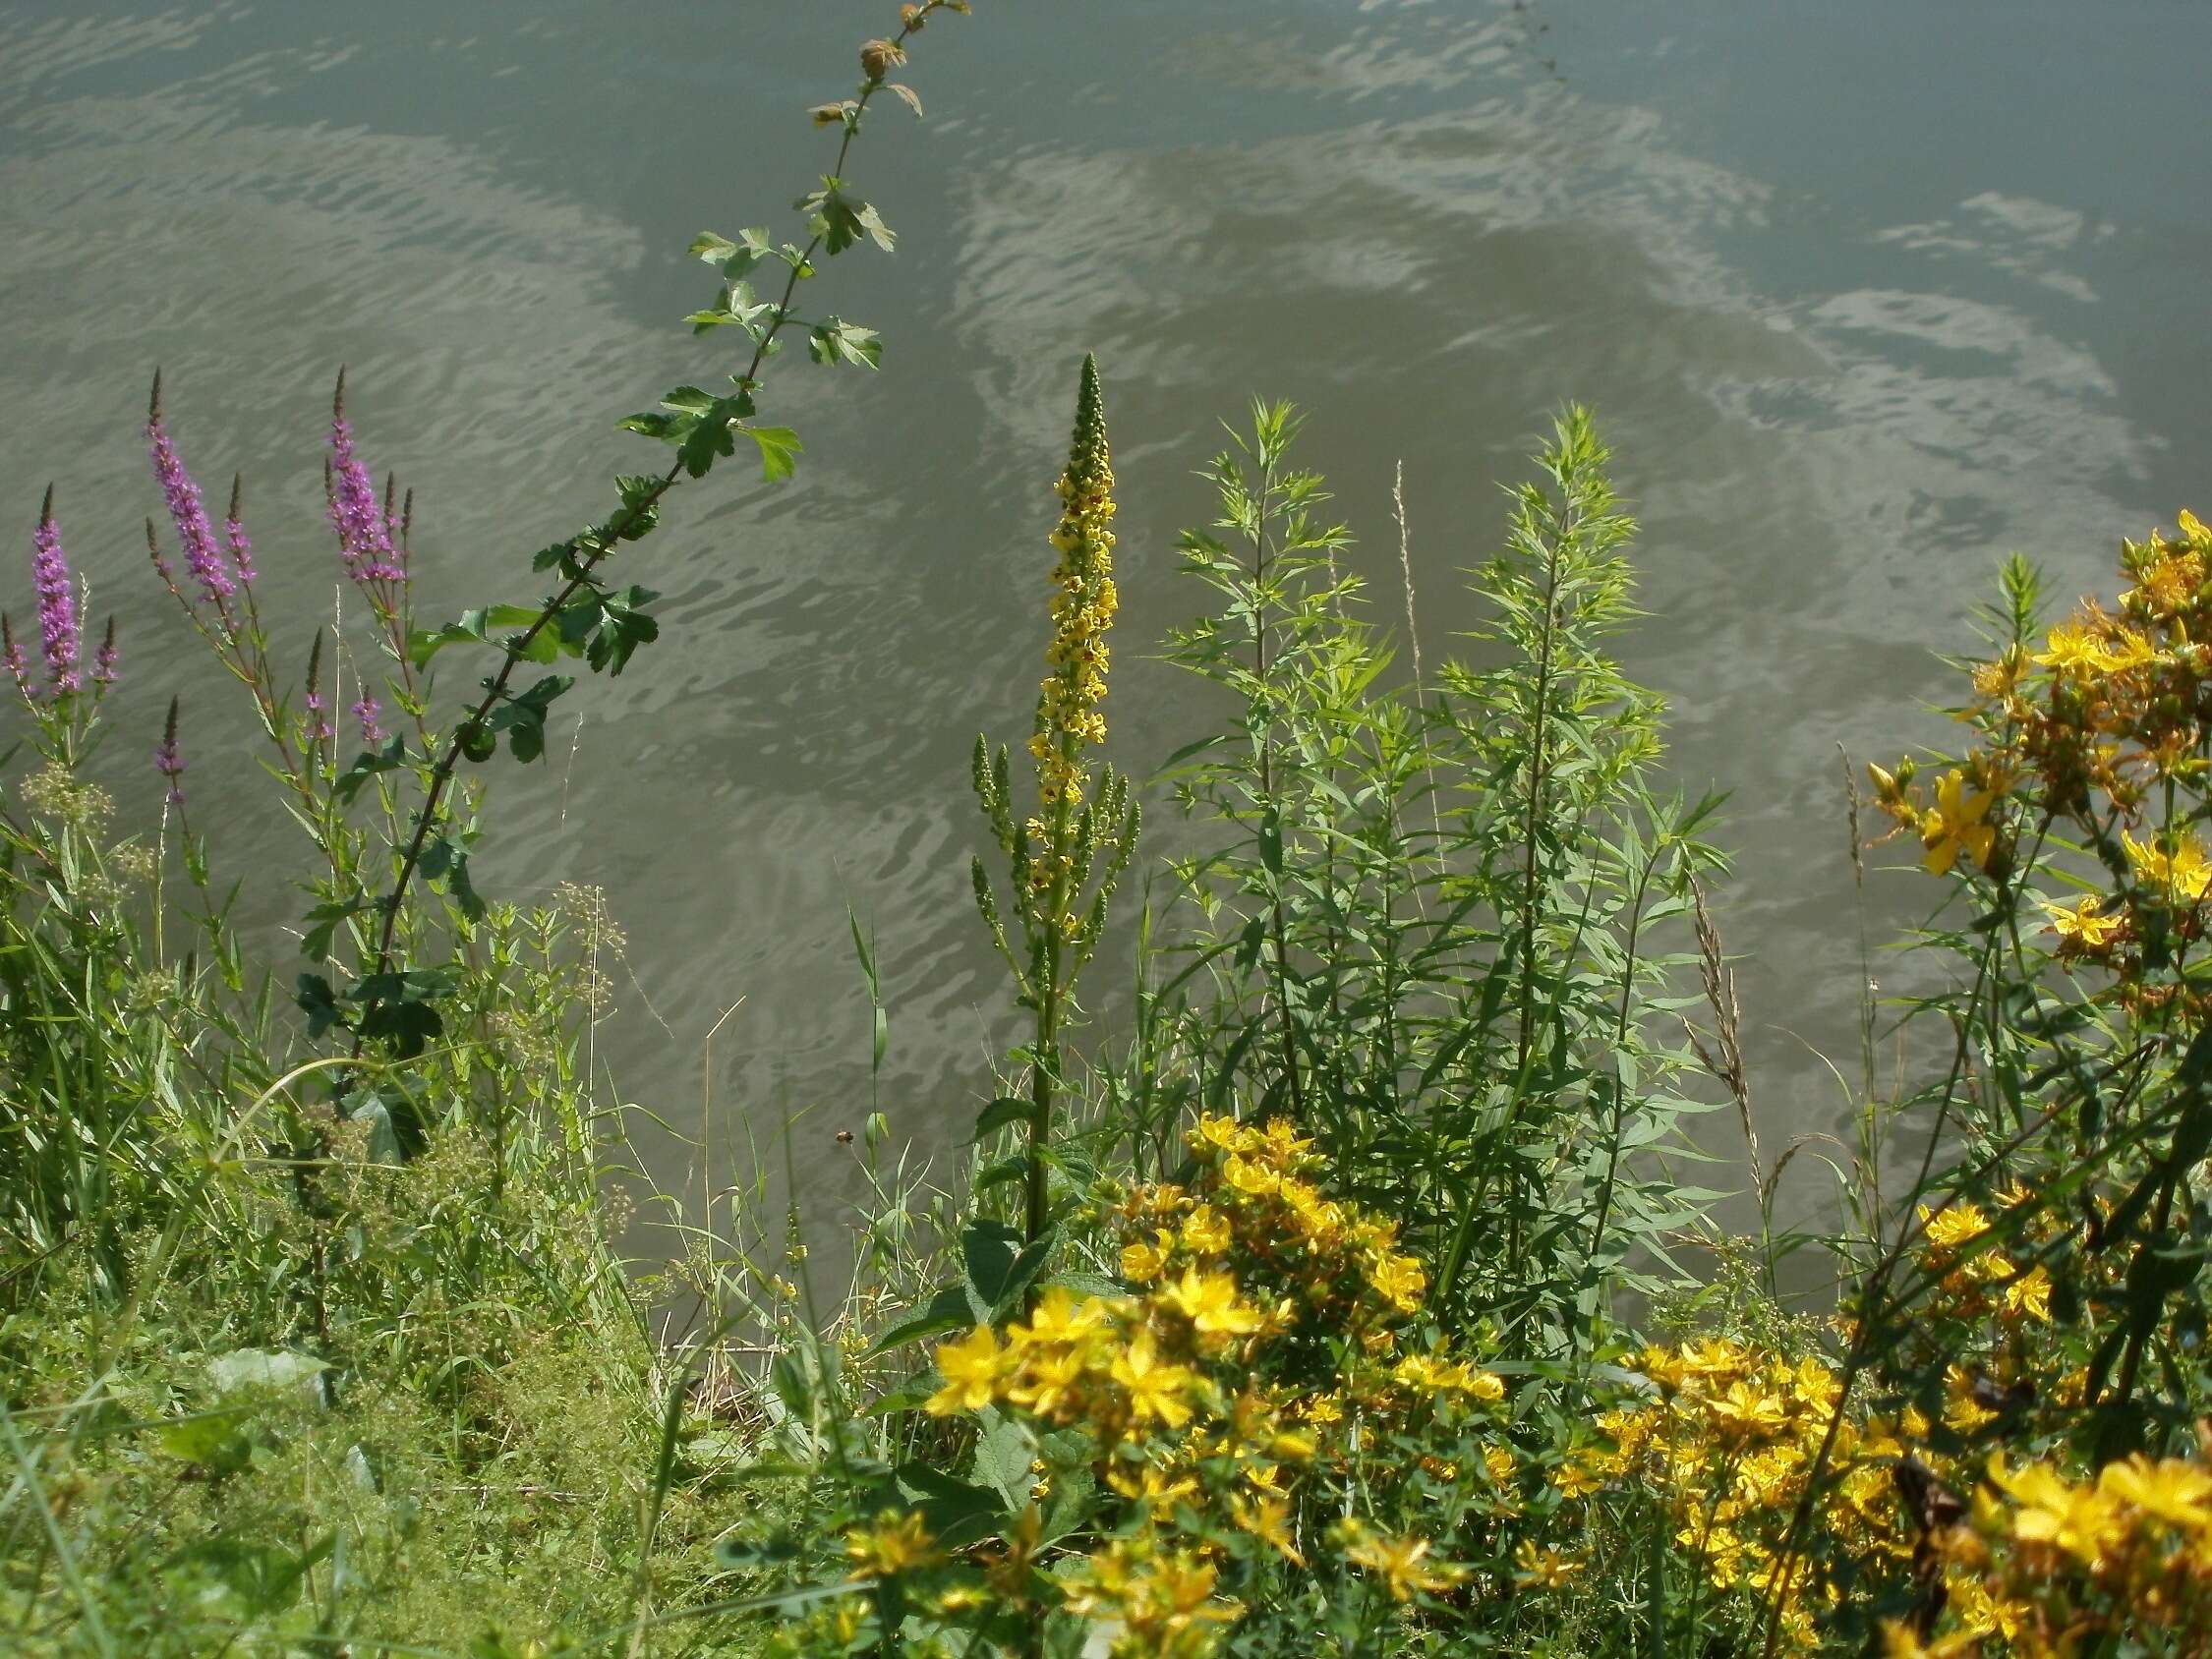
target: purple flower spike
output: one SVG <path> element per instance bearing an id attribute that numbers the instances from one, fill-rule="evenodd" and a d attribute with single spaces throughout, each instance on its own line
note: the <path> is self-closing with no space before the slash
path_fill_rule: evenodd
<path id="1" fill-rule="evenodd" d="M 0 613 L 0 666 L 4 666 L 27 704 L 35 704 L 38 694 L 29 679 L 28 662 L 24 652 L 14 633 L 11 619 L 4 613 Z"/>
<path id="2" fill-rule="evenodd" d="M 231 557 L 237 581 L 242 586 L 250 586 L 258 574 L 253 563 L 251 543 L 242 522 L 242 475 L 234 475 L 234 482 L 224 527 L 226 545 Z"/>
<path id="3" fill-rule="evenodd" d="M 314 640 L 306 681 L 305 715 L 309 743 L 319 746 L 327 742 L 335 735 L 325 716 L 327 705 L 320 688 L 320 664 L 323 635 L 319 628 Z"/>
<path id="4" fill-rule="evenodd" d="M 170 783 L 166 799 L 169 805 L 182 806 L 185 799 L 181 781 L 185 767 L 178 744 L 179 700 L 173 696 L 168 713 L 163 738 L 153 753 L 155 771 Z"/>
<path id="5" fill-rule="evenodd" d="M 352 705 L 351 711 L 359 721 L 363 744 L 373 748 L 384 742 L 385 734 L 379 725 L 380 704 L 377 698 L 365 695 Z"/>
<path id="6" fill-rule="evenodd" d="M 91 675 L 94 687 L 102 691 L 116 683 L 117 677 L 118 653 L 115 620 L 112 615 L 106 621 L 102 642 L 95 654 Z"/>
<path id="7" fill-rule="evenodd" d="M 52 511 L 53 490 L 49 485 L 33 541 L 33 579 L 37 595 L 42 650 L 53 690 L 58 694 L 74 693 L 81 687 L 81 628 L 77 610 L 77 597 Z"/>
<path id="8" fill-rule="evenodd" d="M 146 431 L 155 476 L 163 491 L 169 514 L 178 534 L 188 571 L 197 580 L 207 601 L 219 610 L 224 610 L 236 588 L 218 545 L 199 487 L 186 471 L 164 425 L 161 404 L 161 383 L 158 372 L 154 379 Z"/>
<path id="9" fill-rule="evenodd" d="M 403 574 L 396 563 L 388 521 L 368 469 L 358 456 L 343 405 L 344 374 L 341 370 L 333 404 L 328 480 L 330 521 L 339 538 L 342 557 L 349 576 L 358 584 L 400 580 Z"/>

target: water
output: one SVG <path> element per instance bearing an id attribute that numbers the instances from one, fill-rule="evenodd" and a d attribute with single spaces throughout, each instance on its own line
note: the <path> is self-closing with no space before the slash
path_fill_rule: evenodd
<path id="1" fill-rule="evenodd" d="M 902 235 L 898 257 L 839 259 L 817 303 L 885 333 L 880 378 L 783 360 L 770 405 L 807 439 L 799 483 L 774 490 L 733 471 L 682 495 L 632 576 L 664 591 L 665 645 L 565 704 L 546 769 L 500 769 L 485 884 L 513 896 L 567 879 L 604 885 L 632 944 L 605 1052 L 624 1095 L 695 1134 L 711 1088 L 718 1180 L 745 1120 L 770 1137 L 790 1115 L 801 1184 L 818 1202 L 855 1189 L 850 1156 L 831 1139 L 868 1111 L 867 1019 L 843 914 L 848 903 L 878 935 L 894 1035 L 880 1104 L 920 1149 L 950 1145 L 973 1109 L 1008 1010 L 966 901 L 968 744 L 1026 730 L 1053 476 L 1080 351 L 1104 363 L 1124 503 L 1114 749 L 1140 771 L 1191 735 L 1189 701 L 1141 648 L 1195 601 L 1173 578 L 1172 533 L 1210 509 L 1193 469 L 1249 394 L 1296 398 L 1378 579 L 1395 572 L 1388 480 L 1403 459 L 1426 653 L 1472 617 L 1453 573 L 1495 542 L 1507 480 L 1560 398 L 1597 406 L 1645 530 L 1632 672 L 1670 695 L 1678 777 L 1729 789 L 1739 873 L 1724 894 L 1768 1145 L 1835 1125 L 1844 1099 L 1814 1051 L 1847 1060 L 1860 968 L 1834 745 L 1879 754 L 1944 729 L 1925 713 L 2005 550 L 2045 560 L 2061 595 L 2109 584 L 2112 540 L 2209 499 L 2202 390 L 2212 379 L 2212 126 L 2196 120 L 2212 14 L 2189 0 L 2099 5 L 1690 0 L 1678 4 L 981 0 L 982 17 L 931 26 L 907 70 L 929 119 L 885 110 L 849 171 Z M 534 593 L 522 556 L 606 507 L 600 479 L 652 453 L 611 426 L 668 384 L 735 368 L 675 323 L 708 289 L 682 248 L 697 229 L 773 222 L 831 152 L 799 111 L 848 88 L 855 45 L 892 8 L 546 1 L 533 7 L 38 4 L 0 6 L 0 493 L 26 534 L 50 478 L 75 556 L 121 620 L 130 684 L 117 778 L 155 801 L 136 763 L 172 689 L 185 697 L 195 811 L 263 929 L 298 907 L 263 872 L 305 867 L 240 744 L 242 711 L 146 574 L 138 520 L 158 505 L 135 433 L 152 366 L 165 366 L 179 442 L 205 483 L 243 468 L 270 608 L 302 643 L 334 579 L 316 470 L 330 374 L 350 362 L 364 445 L 416 486 L 429 613 Z M 1914 914 L 1931 889 L 1894 875 L 1869 897 L 1877 937 Z"/>

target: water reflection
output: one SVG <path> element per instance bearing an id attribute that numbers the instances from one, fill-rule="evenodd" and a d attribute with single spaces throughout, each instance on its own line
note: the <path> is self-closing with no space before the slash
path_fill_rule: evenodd
<path id="1" fill-rule="evenodd" d="M 1893 124 L 1962 138 L 1948 197 L 1905 169 L 1837 186 L 1817 86 L 1785 121 L 1753 54 L 1827 29 L 1707 4 L 1659 20 L 1639 9 L 1223 0 L 1203 11 L 1155 0 L 1124 7 L 1013 9 L 927 36 L 912 72 L 932 120 L 881 127 L 856 170 L 905 235 L 896 261 L 834 266 L 832 308 L 885 331 L 886 373 L 837 386 L 789 362 L 773 395 L 809 444 L 797 486 L 718 481 L 679 505 L 635 578 L 663 590 L 666 642 L 620 681 L 592 685 L 540 776 L 503 775 L 486 882 L 528 893 L 561 876 L 606 884 L 631 935 L 635 980 L 607 1053 L 623 1095 L 694 1122 L 705 1030 L 742 996 L 714 1049 L 713 1098 L 766 1131 L 798 1108 L 802 1180 L 820 1197 L 853 1189 L 827 1137 L 866 1110 L 866 1016 L 842 921 L 848 900 L 879 931 L 895 1033 L 885 1098 L 902 1131 L 940 1147 L 961 1126 L 1004 1028 L 1005 998 L 965 907 L 966 748 L 977 728 L 1019 736 L 1037 668 L 1046 497 L 1080 351 L 1105 363 L 1122 478 L 1125 651 L 1115 678 L 1115 746 L 1136 768 L 1168 754 L 1202 711 L 1136 648 L 1194 602 L 1171 581 L 1173 531 L 1211 510 L 1192 472 L 1251 392 L 1309 404 L 1309 447 L 1389 580 L 1388 478 L 1404 459 L 1427 655 L 1471 620 L 1452 571 L 1488 551 L 1532 433 L 1562 396 L 1597 404 L 1643 522 L 1647 625 L 1628 647 L 1632 669 L 1672 696 L 1682 780 L 1729 787 L 1741 869 L 1725 909 L 1775 1138 L 1833 1121 L 1838 1094 L 1799 1042 L 1846 1053 L 1858 967 L 1833 745 L 1884 750 L 1942 726 L 1920 715 L 2000 552 L 2017 544 L 2053 561 L 2061 591 L 2098 579 L 2112 534 L 2179 504 L 2184 421 L 2171 389 L 2209 365 L 2171 262 L 2173 206 L 2139 186 L 2085 199 L 2065 167 L 2019 179 L 1966 143 L 1999 117 L 1948 83 L 1897 82 Z M 0 360 L 0 498 L 30 505 L 54 477 L 80 556 L 123 617 L 139 707 L 149 720 L 174 683 L 210 735 L 223 689 L 160 613 L 131 548 L 152 497 L 132 434 L 151 364 L 168 366 L 180 441 L 204 473 L 246 469 L 272 604 L 305 622 L 332 590 L 313 446 L 330 372 L 353 362 L 365 443 L 418 486 L 433 607 L 508 596 L 519 559 L 598 506 L 597 477 L 633 459 L 611 421 L 713 359 L 671 324 L 700 292 L 678 250 L 694 228 L 757 221 L 823 163 L 797 107 L 837 89 L 864 14 L 827 5 L 729 25 L 722 7 L 674 7 L 664 35 L 605 0 L 577 1 L 474 31 L 413 2 L 371 19 L 243 7 L 29 6 L 0 17 L 0 275 L 23 349 Z M 291 857 L 287 831 L 264 817 L 224 839 L 236 869 Z M 1901 879 L 1875 888 L 1878 935 L 1927 896 Z M 197 773 L 247 799 L 251 759 L 218 752 Z M 2176 171 L 2201 220 L 2212 165 Z M 292 907 L 270 889 L 250 895 L 264 926 Z"/>

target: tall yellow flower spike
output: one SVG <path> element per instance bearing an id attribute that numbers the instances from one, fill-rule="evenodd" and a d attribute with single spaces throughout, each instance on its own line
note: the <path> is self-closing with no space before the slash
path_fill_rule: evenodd
<path id="1" fill-rule="evenodd" d="M 1114 484 L 1095 359 L 1086 355 L 1082 365 L 1070 461 L 1054 486 L 1064 510 L 1049 542 L 1059 556 L 1051 572 L 1054 636 L 1045 656 L 1052 670 L 1042 683 L 1031 752 L 1038 765 L 1040 800 L 1047 810 L 1079 805 L 1083 791 L 1080 757 L 1084 746 L 1103 743 L 1107 731 L 1098 705 L 1106 696 L 1109 654 L 1105 638 L 1118 608 L 1118 594 L 1112 573 Z"/>

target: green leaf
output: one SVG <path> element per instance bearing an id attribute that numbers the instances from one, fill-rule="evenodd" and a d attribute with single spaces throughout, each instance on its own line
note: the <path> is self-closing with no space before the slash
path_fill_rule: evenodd
<path id="1" fill-rule="evenodd" d="M 1019 1122 L 1026 1122 L 1034 1114 L 1034 1103 L 1026 1098 L 1007 1096 L 1001 1096 L 990 1102 L 977 1116 L 973 1138 L 980 1141 L 998 1129 Z"/>
<path id="2" fill-rule="evenodd" d="M 395 733 L 381 751 L 366 751 L 358 755 L 347 771 L 339 775 L 333 786 L 333 795 L 341 804 L 351 804 L 365 784 L 374 776 L 396 770 L 403 764 L 405 756 L 404 738 Z"/>
<path id="3" fill-rule="evenodd" d="M 975 1323 L 965 1287 L 959 1285 L 949 1285 L 938 1289 L 922 1310 L 896 1324 L 879 1336 L 871 1351 L 879 1354 L 925 1337 L 959 1329 L 966 1329 Z"/>
<path id="4" fill-rule="evenodd" d="M 780 482 L 789 479 L 795 470 L 795 458 L 804 448 L 796 432 L 788 428 L 747 427 L 743 429 L 760 449 L 764 478 L 769 482 Z"/>
<path id="5" fill-rule="evenodd" d="M 294 1002 L 307 1014 L 309 1040 L 318 1040 L 333 1027 L 343 1027 L 350 1023 L 337 1002 L 333 989 L 325 976 L 304 972 L 296 978 Z"/>
<path id="6" fill-rule="evenodd" d="M 468 853 L 465 847 L 448 834 L 439 834 L 426 845 L 419 867 L 425 879 L 436 881 L 443 880 L 456 904 L 468 919 L 478 920 L 484 917 L 486 906 L 471 883 L 468 868 Z"/>
<path id="7" fill-rule="evenodd" d="M 974 1461 L 975 1478 L 1000 1493 L 1009 1512 L 1019 1512 L 1028 1504 L 1033 1480 L 1031 1464 L 1036 1460 L 1036 1444 L 1025 1427 L 1018 1420 L 1006 1416 L 987 1406 L 980 1415 L 984 1425 L 977 1444 Z"/>
<path id="8" fill-rule="evenodd" d="M 174 1419 L 164 1424 L 156 1434 L 156 1443 L 164 1454 L 220 1475 L 235 1473 L 245 1468 L 251 1459 L 252 1443 L 241 1430 L 246 1407 L 235 1407 Z"/>
<path id="9" fill-rule="evenodd" d="M 302 952 L 312 960 L 320 961 L 328 958 L 336 928 L 351 917 L 376 906 L 378 901 L 366 895 L 358 894 L 349 900 L 324 900 L 309 911 L 306 920 L 310 924 L 302 938 Z"/>
<path id="10" fill-rule="evenodd" d="M 247 1620 L 262 1620 L 287 1610 L 297 1602 L 309 1571 L 332 1552 L 334 1537 L 327 1537 L 302 1556 L 281 1547 L 228 1533 L 188 1545 L 161 1564 L 161 1573 L 206 1586 L 229 1598 Z"/>
<path id="11" fill-rule="evenodd" d="M 814 327 L 809 338 L 809 350 L 816 362 L 831 364 L 841 361 L 873 369 L 879 368 L 882 349 L 881 341 L 877 331 L 845 322 L 833 315 Z"/>
<path id="12" fill-rule="evenodd" d="M 1001 1300 L 1021 1246 L 1022 1232 L 1007 1224 L 986 1217 L 971 1221 L 961 1234 L 961 1253 L 969 1286 L 985 1308 L 995 1307 Z"/>
<path id="13" fill-rule="evenodd" d="M 282 1389 L 310 1380 L 330 1368 L 327 1361 L 294 1350 L 254 1348 L 248 1347 L 217 1355 L 208 1362 L 209 1382 L 218 1396 L 256 1389 Z"/>
<path id="14" fill-rule="evenodd" d="M 917 1461 L 899 1466 L 894 1478 L 900 1495 L 913 1508 L 940 1542 L 955 1548 L 981 1540 L 1003 1521 L 1008 1512 L 1003 1498 L 990 1486 L 968 1483 Z"/>

